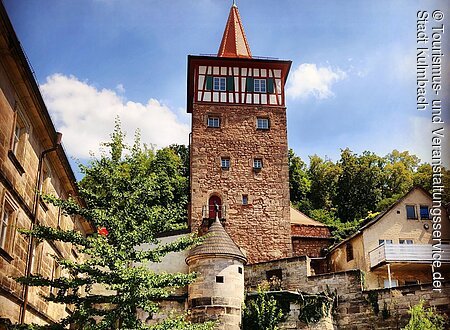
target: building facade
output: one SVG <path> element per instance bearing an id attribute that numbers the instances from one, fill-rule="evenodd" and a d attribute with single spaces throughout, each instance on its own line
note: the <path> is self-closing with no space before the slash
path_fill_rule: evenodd
<path id="1" fill-rule="evenodd" d="M 224 224 L 226 230 L 239 247 L 244 250 L 250 263 L 286 257 L 292 254 L 290 219 L 289 181 L 287 154 L 288 154 L 284 89 L 291 62 L 272 59 L 252 57 L 237 8 L 234 4 L 231 9 L 217 56 L 188 56 L 188 112 L 192 114 L 192 130 L 190 142 L 191 188 L 190 225 L 193 231 L 205 232 L 214 217 L 214 206 L 219 205 L 219 216 Z"/>
<path id="2" fill-rule="evenodd" d="M 384 212 L 366 224 L 356 233 L 332 248 L 329 255 L 330 270 L 334 272 L 355 269 L 360 269 L 366 273 L 366 289 L 387 288 L 433 282 L 433 271 L 441 272 L 444 278 L 448 280 L 450 273 L 450 227 L 444 206 L 439 208 L 441 215 L 441 230 L 438 238 L 433 227 L 434 221 L 431 213 L 432 203 L 432 198 L 429 193 L 420 187 L 415 187 Z M 433 267 L 432 262 L 438 257 L 441 263 L 439 269 Z"/>
<path id="3" fill-rule="evenodd" d="M 56 294 L 52 288 L 28 287 L 17 283 L 14 278 L 30 274 L 41 274 L 49 278 L 56 278 L 63 274 L 61 268 L 51 255 L 74 259 L 78 257 L 77 251 L 66 244 L 33 241 L 16 230 L 20 228 L 29 229 L 37 223 L 69 230 L 75 229 L 84 232 L 91 230 L 88 224 L 76 218 L 64 215 L 58 208 L 43 201 L 35 191 L 50 194 L 63 198 L 77 195 L 76 181 L 66 156 L 60 144 L 60 135 L 56 132 L 44 103 L 37 84 L 4 7 L 0 3 L 0 188 L 0 318 L 3 323 L 28 323 L 47 324 L 66 316 L 70 311 L 65 306 L 46 302 L 40 295 Z"/>

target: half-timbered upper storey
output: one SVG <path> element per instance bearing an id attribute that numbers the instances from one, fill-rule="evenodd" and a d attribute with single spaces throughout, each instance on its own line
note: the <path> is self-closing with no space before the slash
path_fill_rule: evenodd
<path id="1" fill-rule="evenodd" d="M 284 95 L 284 86 L 291 63 L 290 61 L 285 61 L 265 59 L 243 58 L 232 58 L 201 56 L 188 56 L 188 112 L 191 112 L 194 103 L 213 103 L 246 104 L 281 106 L 285 106 Z"/>

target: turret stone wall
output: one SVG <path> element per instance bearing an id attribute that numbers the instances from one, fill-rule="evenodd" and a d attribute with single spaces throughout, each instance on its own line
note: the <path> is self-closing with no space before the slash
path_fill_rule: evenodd
<path id="1" fill-rule="evenodd" d="M 228 257 L 199 257 L 189 260 L 189 271 L 198 273 L 197 280 L 188 287 L 188 306 L 191 311 L 191 320 L 194 322 L 203 322 L 209 320 L 219 321 L 217 329 L 237 330 L 240 329 L 241 317 L 241 307 L 244 300 L 244 274 L 242 261 Z"/>

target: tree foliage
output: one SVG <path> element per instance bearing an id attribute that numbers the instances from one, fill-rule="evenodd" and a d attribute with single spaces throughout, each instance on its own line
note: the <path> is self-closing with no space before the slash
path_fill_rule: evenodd
<path id="1" fill-rule="evenodd" d="M 431 308 L 424 308 L 424 300 L 421 300 L 418 304 L 413 306 L 409 309 L 410 319 L 407 325 L 401 329 L 406 330 L 441 330 L 445 329 L 445 321 L 444 317 L 438 314 L 435 309 Z"/>
<path id="2" fill-rule="evenodd" d="M 54 256 L 55 260 L 63 269 L 63 277 L 52 279 L 39 275 L 17 280 L 32 286 L 43 286 L 57 288 L 57 294 L 45 296 L 46 301 L 74 305 L 74 312 L 50 328 L 63 329 L 72 323 L 79 329 L 210 329 L 212 324 L 194 325 L 186 322 L 183 317 L 171 318 L 158 325 L 148 326 L 137 318 L 136 311 L 142 310 L 150 314 L 158 312 L 158 299 L 166 297 L 176 288 L 186 286 L 195 279 L 195 274 L 182 274 L 156 273 L 145 266 L 145 262 L 158 262 L 168 253 L 189 248 L 199 241 L 193 236 L 187 236 L 167 244 L 160 243 L 156 236 L 162 232 L 181 228 L 186 223 L 187 179 L 183 162 L 175 148 L 165 148 L 155 152 L 140 143 L 139 134 L 136 135 L 134 145 L 129 147 L 124 144 L 124 137 L 118 121 L 110 142 L 104 144 L 109 152 L 91 160 L 89 164 L 80 166 L 84 177 L 79 184 L 80 194 L 86 205 L 82 207 L 72 199 L 62 200 L 53 196 L 44 196 L 45 200 L 60 208 L 66 214 L 85 217 L 98 231 L 86 237 L 75 231 L 68 231 L 37 225 L 33 231 L 22 231 L 40 240 L 59 241 L 73 245 L 87 258 L 75 261 Z M 135 248 L 145 243 L 152 243 L 154 247 L 146 250 Z M 28 329 L 49 328 L 29 324 Z"/>
<path id="3" fill-rule="evenodd" d="M 359 155 L 346 148 L 341 151 L 340 159 L 336 162 L 314 155 L 309 157 L 309 165 L 307 165 L 295 154 L 293 150 L 289 150 L 289 166 L 291 201 L 294 206 L 313 218 L 330 226 L 336 239 L 340 239 L 353 232 L 366 220 L 379 212 L 384 210 L 405 194 L 416 184 L 431 192 L 433 169 L 429 163 L 421 163 L 418 157 L 406 151 L 401 152 L 396 150 L 382 157 L 372 152 L 366 151 Z M 450 172 L 442 167 L 442 179 L 444 183 L 443 204 L 450 202 Z"/>
<path id="4" fill-rule="evenodd" d="M 257 295 L 256 298 L 247 298 L 243 310 L 243 314 L 242 325 L 244 330 L 278 330 L 278 324 L 283 320 L 284 316 L 283 312 L 276 299 L 260 287 L 258 287 Z"/>

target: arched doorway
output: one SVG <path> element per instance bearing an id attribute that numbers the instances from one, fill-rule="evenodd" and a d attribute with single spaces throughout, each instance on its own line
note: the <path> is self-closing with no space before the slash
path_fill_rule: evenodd
<path id="1" fill-rule="evenodd" d="M 215 219 L 216 215 L 216 204 L 218 208 L 218 215 L 220 220 L 222 217 L 222 205 L 221 198 L 218 196 L 214 195 L 209 198 L 208 206 L 209 212 L 209 219 Z"/>

